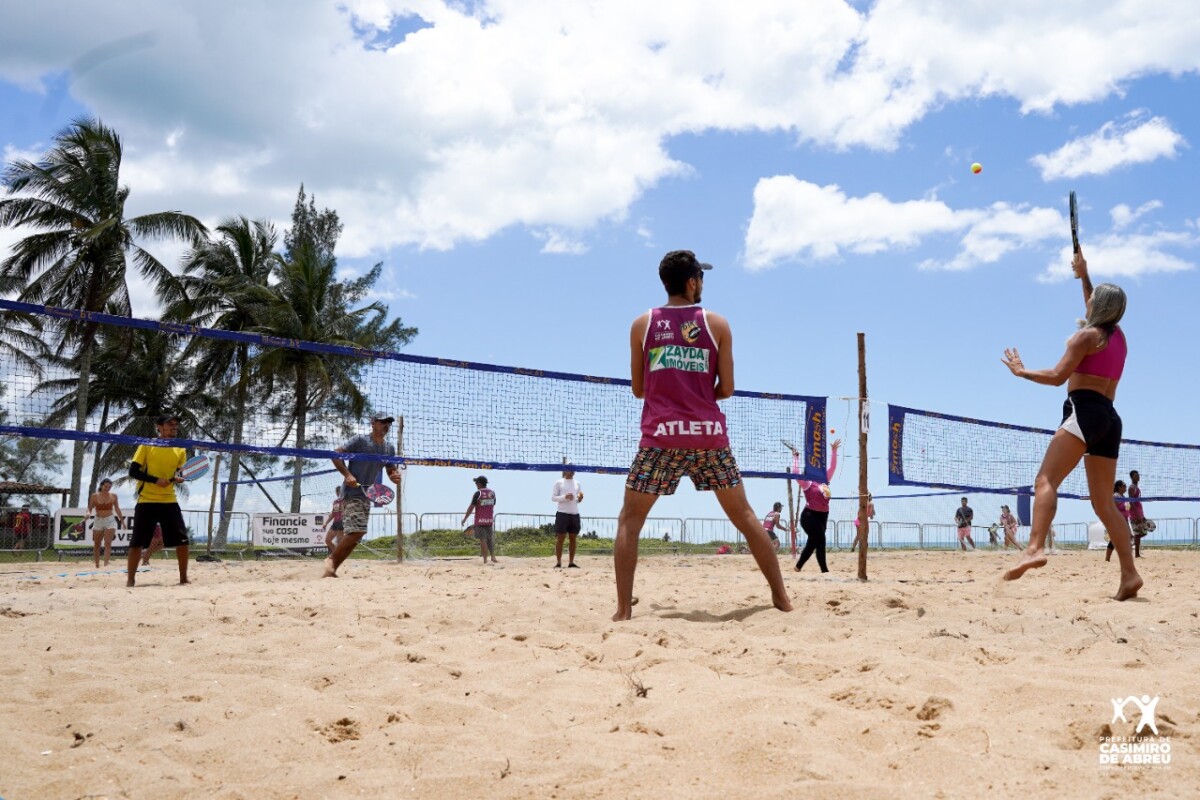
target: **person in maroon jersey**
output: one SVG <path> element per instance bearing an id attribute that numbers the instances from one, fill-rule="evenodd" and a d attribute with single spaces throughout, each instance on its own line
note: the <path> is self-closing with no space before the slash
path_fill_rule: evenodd
<path id="1" fill-rule="evenodd" d="M 482 558 L 485 565 L 489 563 L 496 564 L 494 536 L 494 509 L 496 501 L 496 493 L 487 487 L 488 479 L 482 475 L 474 479 L 476 490 L 460 524 L 464 524 L 469 516 L 474 512 L 474 534 L 480 544 Z"/>
<path id="2" fill-rule="evenodd" d="M 639 449 L 628 475 L 614 548 L 617 604 L 614 622 L 631 619 L 634 581 L 640 533 L 648 515 L 659 496 L 673 495 L 683 474 L 690 476 L 697 490 L 713 492 L 731 522 L 741 531 L 771 589 L 773 605 L 784 612 L 792 610 L 776 554 L 768 536 L 747 501 L 737 464 L 730 450 L 725 417 L 716 402 L 734 393 L 734 368 L 731 327 L 723 317 L 700 307 L 704 271 L 712 267 L 699 261 L 690 250 L 669 251 L 660 262 L 659 275 L 668 296 L 666 305 L 646 312 L 634 321 L 630 334 L 632 393 L 644 401 Z"/>

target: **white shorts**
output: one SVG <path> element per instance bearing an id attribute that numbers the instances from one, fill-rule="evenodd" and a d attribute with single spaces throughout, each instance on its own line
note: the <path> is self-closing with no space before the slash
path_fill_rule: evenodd
<path id="1" fill-rule="evenodd" d="M 92 528 L 93 533 L 98 533 L 110 530 L 114 531 L 118 528 L 115 516 L 109 516 L 105 517 L 96 517 L 93 519 Z"/>

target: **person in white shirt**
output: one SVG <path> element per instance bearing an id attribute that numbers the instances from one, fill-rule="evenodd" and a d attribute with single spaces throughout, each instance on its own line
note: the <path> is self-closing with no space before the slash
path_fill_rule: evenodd
<path id="1" fill-rule="evenodd" d="M 562 478 L 554 483 L 551 500 L 557 504 L 557 510 L 555 520 L 556 546 L 556 568 L 563 568 L 561 563 L 564 538 L 569 535 L 569 559 L 568 568 L 579 568 L 575 562 L 576 540 L 581 528 L 581 518 L 579 512 L 579 504 L 583 499 L 583 493 L 579 484 L 574 478 L 574 470 L 567 466 L 562 473 Z"/>

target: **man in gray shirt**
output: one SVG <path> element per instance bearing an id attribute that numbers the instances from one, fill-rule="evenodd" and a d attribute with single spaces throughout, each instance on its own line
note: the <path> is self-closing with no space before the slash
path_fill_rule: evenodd
<path id="1" fill-rule="evenodd" d="M 385 469 L 392 482 L 399 486 L 401 475 L 396 465 L 365 458 L 350 459 L 348 464 L 343 459 L 335 458 L 332 465 L 344 476 L 343 493 L 343 536 L 324 563 L 324 577 L 337 577 L 337 569 L 349 556 L 367 531 L 371 504 L 364 489 L 380 482 L 381 474 Z M 395 418 L 385 414 L 375 414 L 371 420 L 370 436 L 357 435 L 336 451 L 343 453 L 363 453 L 394 457 L 396 450 L 386 437 Z"/>

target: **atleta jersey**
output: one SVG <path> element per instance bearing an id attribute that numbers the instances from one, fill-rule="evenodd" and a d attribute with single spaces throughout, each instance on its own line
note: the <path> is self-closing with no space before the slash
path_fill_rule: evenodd
<path id="1" fill-rule="evenodd" d="M 472 502 L 475 508 L 475 525 L 486 526 L 490 526 L 494 524 L 494 509 L 496 501 L 496 494 L 492 489 L 482 488 L 477 491 L 473 497 Z"/>
<path id="2" fill-rule="evenodd" d="M 132 460 L 140 465 L 145 472 L 157 479 L 164 478 L 169 480 L 174 477 L 177 470 L 186 462 L 187 456 L 184 448 L 141 445 L 137 448 Z M 152 482 L 139 482 L 137 494 L 138 503 L 176 503 L 175 483 L 171 483 L 166 487 L 161 487 Z"/>
<path id="3" fill-rule="evenodd" d="M 652 310 L 643 345 L 643 369 L 645 396 L 641 425 L 641 446 L 665 449 L 721 449 L 729 446 L 725 417 L 717 405 L 715 393 L 717 346 L 710 333 L 705 310 L 697 305 L 660 307 Z"/>

